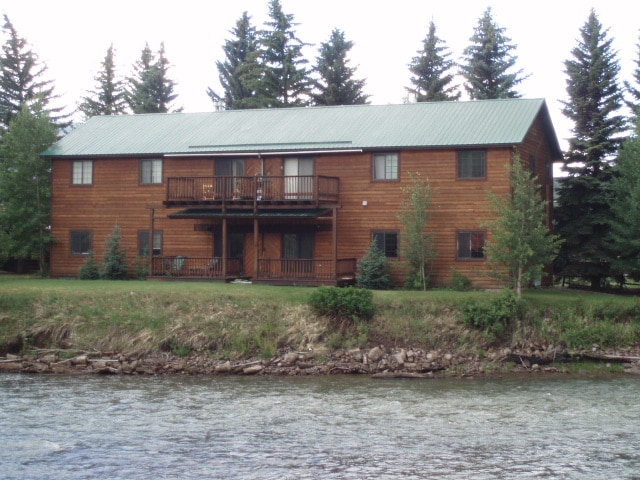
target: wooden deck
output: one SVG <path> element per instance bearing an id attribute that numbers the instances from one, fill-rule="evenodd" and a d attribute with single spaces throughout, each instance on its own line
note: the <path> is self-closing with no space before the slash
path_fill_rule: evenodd
<path id="1" fill-rule="evenodd" d="M 272 207 L 276 205 L 302 205 L 317 206 L 321 204 L 336 204 L 339 199 L 339 178 L 315 175 L 307 176 L 252 176 L 172 177 L 167 180 L 166 198 L 164 202 L 166 206 L 198 205 L 225 206 L 254 205 L 260 207 Z"/>
<path id="2" fill-rule="evenodd" d="M 324 285 L 349 285 L 355 283 L 356 258 L 339 259 L 336 264 L 330 259 L 267 259 L 263 258 L 258 260 L 258 271 L 256 276 L 249 279 L 254 283 L 259 283 L 279 285 L 307 285 L 311 286 Z M 174 256 L 170 257 L 154 257 L 152 262 L 151 277 L 157 279 L 231 281 L 237 279 L 247 279 L 243 273 L 242 263 L 241 259 L 225 259 L 218 257 L 199 257 Z"/>

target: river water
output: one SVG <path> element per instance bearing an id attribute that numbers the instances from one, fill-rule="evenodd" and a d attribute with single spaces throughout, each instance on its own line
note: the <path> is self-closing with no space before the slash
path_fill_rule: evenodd
<path id="1" fill-rule="evenodd" d="M 593 378 L 556 377 L 497 380 L 374 380 L 363 376 L 307 378 L 60 376 L 0 375 L 0 479 L 422 479 L 437 478 L 460 479 L 536 478 L 557 479 L 640 479 L 640 379 L 635 377 Z"/>

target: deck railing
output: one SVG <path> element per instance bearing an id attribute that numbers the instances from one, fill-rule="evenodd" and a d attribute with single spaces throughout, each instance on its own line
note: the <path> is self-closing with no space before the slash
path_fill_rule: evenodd
<path id="1" fill-rule="evenodd" d="M 332 259 L 267 259 L 258 259 L 258 270 L 255 280 L 260 281 L 278 281 L 286 283 L 306 282 L 316 284 L 335 284 L 355 279 L 356 258 L 338 259 L 335 267 Z M 226 280 L 230 278 L 243 276 L 243 267 L 241 259 L 226 259 L 227 271 L 225 276 L 222 269 L 222 257 L 163 256 L 165 257 L 153 257 L 151 275 L 155 277 L 198 279 Z"/>
<path id="2" fill-rule="evenodd" d="M 153 257 L 151 276 L 181 277 L 223 279 L 222 262 L 222 257 L 197 257 L 175 256 L 169 256 L 165 257 Z M 241 259 L 227 259 L 227 276 L 241 276 L 242 272 L 242 264 Z"/>
<path id="3" fill-rule="evenodd" d="M 166 203 L 186 203 L 199 204 L 263 202 L 276 203 L 296 202 L 315 203 L 336 203 L 339 199 L 339 177 L 334 177 L 311 175 L 304 176 L 225 176 L 203 177 L 170 177 L 167 182 Z"/>
<path id="4" fill-rule="evenodd" d="M 332 259 L 258 259 L 258 267 L 257 280 L 307 281 L 331 283 L 341 279 L 355 276 L 356 259 L 339 259 L 335 267 Z"/>

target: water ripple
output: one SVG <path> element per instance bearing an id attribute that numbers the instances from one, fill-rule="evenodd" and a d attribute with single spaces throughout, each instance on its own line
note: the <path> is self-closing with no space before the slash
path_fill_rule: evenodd
<path id="1" fill-rule="evenodd" d="M 0 454 L 0 469 L 5 479 L 201 479 L 404 479 L 441 478 L 455 479 L 578 478 L 636 478 L 640 469 L 640 419 L 636 414 L 640 385 L 636 378 L 595 379 L 547 378 L 495 381 L 376 381 L 361 377 L 296 378 L 116 377 L 60 377 L 0 375 L 0 421 L 4 442 Z"/>

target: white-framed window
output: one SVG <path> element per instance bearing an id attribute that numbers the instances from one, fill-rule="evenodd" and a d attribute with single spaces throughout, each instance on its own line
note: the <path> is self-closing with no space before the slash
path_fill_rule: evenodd
<path id="1" fill-rule="evenodd" d="M 461 150 L 457 152 L 458 162 L 458 179 L 482 179 L 486 178 L 486 150 Z"/>
<path id="2" fill-rule="evenodd" d="M 145 159 L 140 161 L 140 184 L 162 184 L 162 159 Z"/>
<path id="3" fill-rule="evenodd" d="M 373 180 L 398 180 L 399 176 L 399 162 L 397 153 L 382 153 L 373 155 Z"/>
<path id="4" fill-rule="evenodd" d="M 89 160 L 74 160 L 72 166 L 72 185 L 91 185 L 93 182 L 93 161 Z"/>

